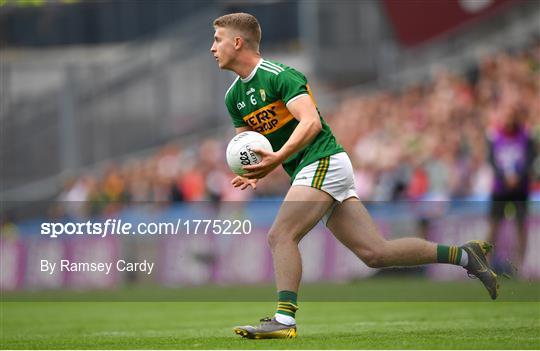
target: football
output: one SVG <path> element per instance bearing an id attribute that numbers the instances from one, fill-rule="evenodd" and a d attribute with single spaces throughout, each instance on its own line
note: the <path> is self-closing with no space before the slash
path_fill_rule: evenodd
<path id="1" fill-rule="evenodd" d="M 244 166 L 257 164 L 262 160 L 261 156 L 253 151 L 253 149 L 262 149 L 268 151 L 273 151 L 269 140 L 261 134 L 251 131 L 247 131 L 237 134 L 229 143 L 226 152 L 227 163 L 232 172 L 238 175 L 242 175 L 247 172 L 242 167 Z"/>

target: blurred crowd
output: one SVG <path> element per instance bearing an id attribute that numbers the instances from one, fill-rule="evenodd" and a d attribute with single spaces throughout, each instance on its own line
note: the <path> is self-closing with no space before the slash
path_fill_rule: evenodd
<path id="1" fill-rule="evenodd" d="M 491 190 L 492 171 L 487 160 L 486 138 L 492 128 L 496 128 L 510 115 L 519 115 L 520 121 L 539 143 L 540 137 L 540 44 L 517 53 L 504 53 L 484 59 L 464 74 L 453 74 L 440 67 L 429 81 L 395 91 L 385 91 L 345 98 L 337 110 L 325 116 L 335 135 L 351 156 L 355 170 L 357 190 L 361 199 L 382 201 L 400 199 L 416 199 L 487 198 Z M 86 201 L 85 205 L 69 206 L 69 211 L 83 211 L 88 215 L 113 211 L 125 203 L 149 201 L 163 203 L 206 200 L 215 201 L 229 201 L 244 200 L 254 196 L 271 196 L 284 194 L 290 182 L 282 170 L 278 170 L 268 179 L 262 179 L 256 191 L 251 190 L 241 191 L 232 187 L 229 181 L 234 177 L 225 164 L 225 147 L 232 134 L 207 138 L 191 145 L 170 143 L 149 156 L 118 163 L 111 163 L 100 172 L 89 172 L 66 182 L 58 200 L 67 201 Z M 540 191 L 539 175 L 540 161 L 536 158 L 536 175 L 533 190 Z"/>
<path id="2" fill-rule="evenodd" d="M 525 51 L 511 54 L 503 53 L 485 59 L 462 75 L 451 74 L 440 67 L 434 74 L 432 80 L 397 92 L 386 91 L 364 96 L 357 96 L 344 101 L 337 112 L 329 120 L 331 127 L 352 158 L 356 171 L 357 189 L 361 198 L 377 200 L 406 199 L 441 199 L 471 197 L 484 198 L 490 194 L 493 176 L 488 160 L 486 139 L 493 130 L 502 126 L 508 118 L 516 119 L 539 143 L 540 133 L 540 44 Z M 539 160 L 536 158 L 536 172 L 538 176 Z M 535 189 L 539 190 L 538 177 L 536 177 Z"/>

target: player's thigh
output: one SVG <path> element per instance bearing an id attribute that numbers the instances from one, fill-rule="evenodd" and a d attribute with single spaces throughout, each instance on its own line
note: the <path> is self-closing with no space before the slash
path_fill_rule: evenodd
<path id="1" fill-rule="evenodd" d="M 340 242 L 357 254 L 361 254 L 363 250 L 373 251 L 383 248 L 386 242 L 380 233 L 377 227 L 364 205 L 356 198 L 352 197 L 336 205 L 327 223 L 327 227 Z"/>
<path id="2" fill-rule="evenodd" d="M 280 208 L 269 234 L 269 241 L 276 240 L 279 238 L 285 238 L 300 241 L 303 236 L 309 232 L 330 208 L 335 200 L 332 197 L 323 191 L 318 189 L 306 186 L 292 186 L 289 190 Z"/>

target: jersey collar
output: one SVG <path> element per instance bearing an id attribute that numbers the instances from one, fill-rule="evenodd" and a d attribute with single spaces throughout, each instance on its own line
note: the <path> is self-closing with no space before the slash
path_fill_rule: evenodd
<path id="1" fill-rule="evenodd" d="M 241 78 L 240 76 L 240 80 L 244 83 L 246 83 L 250 81 L 254 76 L 256 72 L 261 64 L 263 60 L 261 57 L 260 59 L 255 67 L 251 72 L 246 78 Z"/>

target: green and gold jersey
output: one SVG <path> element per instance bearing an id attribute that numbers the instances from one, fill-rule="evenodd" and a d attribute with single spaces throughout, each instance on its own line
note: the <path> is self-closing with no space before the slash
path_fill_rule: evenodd
<path id="1" fill-rule="evenodd" d="M 225 103 L 236 128 L 248 126 L 253 130 L 262 134 L 270 141 L 274 151 L 278 151 L 287 141 L 299 122 L 292 115 L 287 108 L 287 104 L 301 96 L 308 95 L 314 100 L 306 79 L 304 75 L 294 69 L 279 63 L 261 59 L 250 75 L 244 79 L 237 77 L 225 95 Z M 298 152 L 290 156 L 282 165 L 293 181 L 298 172 L 307 165 L 327 156 L 344 151 L 341 145 L 337 144 L 334 136 L 318 110 L 322 126 L 322 130 L 311 142 Z"/>

